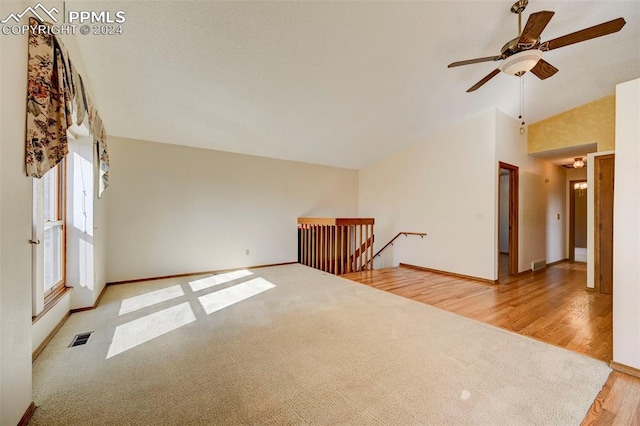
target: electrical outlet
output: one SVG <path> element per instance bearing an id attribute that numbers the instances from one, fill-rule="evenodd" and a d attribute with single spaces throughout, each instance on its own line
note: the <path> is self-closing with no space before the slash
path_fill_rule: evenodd
<path id="1" fill-rule="evenodd" d="M 560 220 L 560 213 L 558 213 L 557 216 L 557 220 Z"/>
<path id="2" fill-rule="evenodd" d="M 246 255 L 250 255 L 250 249 L 246 249 L 245 253 Z"/>

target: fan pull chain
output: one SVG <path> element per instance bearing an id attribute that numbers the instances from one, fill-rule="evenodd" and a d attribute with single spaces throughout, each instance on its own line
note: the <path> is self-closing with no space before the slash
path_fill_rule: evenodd
<path id="1" fill-rule="evenodd" d="M 524 98 L 524 74 L 519 77 L 520 79 L 520 113 L 519 118 L 521 121 L 521 125 L 525 126 L 524 115 L 524 103 L 525 105 Z"/>

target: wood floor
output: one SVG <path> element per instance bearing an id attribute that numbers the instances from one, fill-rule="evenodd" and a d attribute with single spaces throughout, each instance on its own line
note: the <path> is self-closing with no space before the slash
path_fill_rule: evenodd
<path id="1" fill-rule="evenodd" d="M 613 371 L 596 399 L 592 405 L 581 426 L 627 425 L 632 426 L 640 426 L 640 379 L 617 371 Z"/>
<path id="2" fill-rule="evenodd" d="M 343 277 L 431 305 L 449 311 L 522 334 L 608 362 L 612 360 L 612 296 L 586 291 L 586 264 L 566 262 L 548 268 L 543 271 L 518 277 L 507 277 L 495 285 L 482 283 L 478 281 L 403 267 L 383 269 L 348 274 Z"/>
<path id="3" fill-rule="evenodd" d="M 586 290 L 586 264 L 577 262 L 563 262 L 539 272 L 525 274 L 518 277 L 501 277 L 499 284 L 489 284 L 474 280 L 424 271 L 409 267 L 399 267 L 347 274 L 342 277 L 490 324 L 608 362 L 612 360 L 612 296 Z M 613 372 L 584 420 L 583 425 L 640 425 L 640 379 L 618 372 Z"/>

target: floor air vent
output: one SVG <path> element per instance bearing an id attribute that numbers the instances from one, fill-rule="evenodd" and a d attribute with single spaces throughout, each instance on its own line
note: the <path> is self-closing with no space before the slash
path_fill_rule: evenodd
<path id="1" fill-rule="evenodd" d="M 538 271 L 544 269 L 546 266 L 546 260 L 542 259 L 543 260 L 540 260 L 532 262 L 531 267 L 532 271 Z"/>
<path id="2" fill-rule="evenodd" d="M 78 334 L 74 337 L 69 347 L 73 347 L 86 344 L 91 336 L 93 332 L 87 332 L 89 333 L 84 333 Z"/>

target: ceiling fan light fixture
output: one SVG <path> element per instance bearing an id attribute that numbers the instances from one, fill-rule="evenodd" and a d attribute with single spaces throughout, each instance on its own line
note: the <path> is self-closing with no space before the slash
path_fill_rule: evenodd
<path id="1" fill-rule="evenodd" d="M 510 75 L 519 76 L 535 67 L 535 66 L 542 57 L 542 51 L 538 49 L 531 49 L 514 54 L 503 61 L 499 67 L 500 71 Z"/>
<path id="2" fill-rule="evenodd" d="M 548 51 L 615 33 L 621 30 L 627 22 L 621 17 L 546 41 L 542 42 L 540 36 L 554 15 L 553 11 L 541 11 L 530 14 L 523 30 L 522 27 L 522 13 L 530 0 L 517 0 L 511 8 L 511 12 L 518 15 L 518 36 L 505 44 L 498 55 L 454 62 L 449 64 L 447 68 L 492 61 L 504 61 L 498 67 L 474 85 L 467 89 L 467 93 L 474 92 L 501 72 L 520 77 L 529 70 L 542 81 L 558 72 L 557 68 L 542 59 L 542 51 Z"/>
<path id="3" fill-rule="evenodd" d="M 573 168 L 579 169 L 584 167 L 584 160 L 583 162 L 582 158 L 575 158 L 573 164 Z"/>

